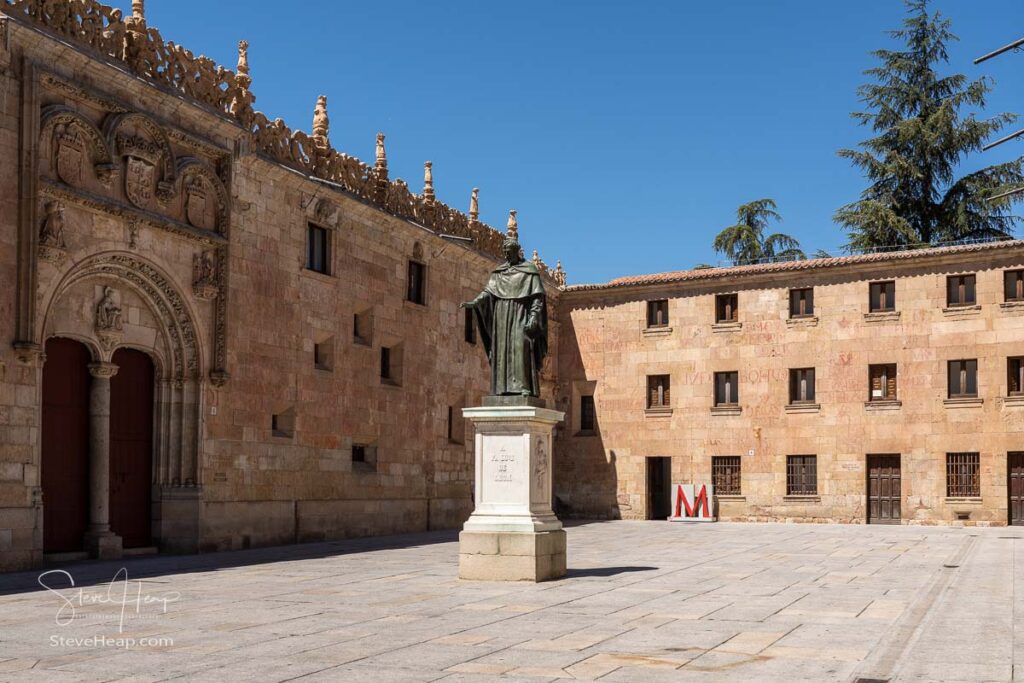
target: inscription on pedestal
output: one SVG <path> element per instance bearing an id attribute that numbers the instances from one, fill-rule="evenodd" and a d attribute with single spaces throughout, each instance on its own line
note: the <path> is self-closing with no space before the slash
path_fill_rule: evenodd
<path id="1" fill-rule="evenodd" d="M 511 482 L 513 479 L 513 473 L 515 465 L 515 454 L 509 452 L 507 448 L 502 447 L 491 455 L 491 462 L 494 463 L 494 482 Z"/>

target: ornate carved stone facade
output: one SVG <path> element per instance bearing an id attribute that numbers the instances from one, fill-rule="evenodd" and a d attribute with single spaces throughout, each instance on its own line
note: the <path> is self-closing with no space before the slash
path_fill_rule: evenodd
<path id="1" fill-rule="evenodd" d="M 437 201 L 428 170 L 425 195 L 414 195 L 402 181 L 389 179 L 382 133 L 373 167 L 330 147 L 327 97 L 318 98 L 309 135 L 254 110 L 247 42 L 241 41 L 236 72 L 164 39 L 145 20 L 143 2 L 134 2 L 131 16 L 93 1 L 0 0 L 0 87 L 12 96 L 0 98 L 0 242 L 0 335 L 8 341 L 0 365 L 0 569 L 36 566 L 53 547 L 54 515 L 72 503 L 57 496 L 47 475 L 69 463 L 53 460 L 66 430 L 54 427 L 51 399 L 81 399 L 90 439 L 80 450 L 89 463 L 92 502 L 110 501 L 83 511 L 89 530 L 79 551 L 115 557 L 126 534 L 117 518 L 120 494 L 106 473 L 133 438 L 125 413 L 126 351 L 145 353 L 153 367 L 152 406 L 151 437 L 151 474 L 141 485 L 150 504 L 149 543 L 162 552 L 181 552 L 458 526 L 469 512 L 472 459 L 464 437 L 445 423 L 486 391 L 486 361 L 479 346 L 466 342 L 458 306 L 482 281 L 500 252 L 500 233 L 471 218 Z M 52 390 L 59 362 L 45 353 L 56 339 L 85 350 L 84 395 Z M 329 230 L 329 275 L 306 270 L 308 224 Z M 429 296 L 425 306 L 405 302 L 409 258 L 425 266 Z M 381 348 L 394 349 L 402 382 L 382 385 L 377 366 Z M 352 336 L 357 313 L 366 324 L 367 339 Z M 370 451 L 374 463 L 353 462 L 353 453 Z M 467 237 L 471 243 L 447 241 L 442 235 Z M 544 377 L 550 395 L 554 374 Z"/>

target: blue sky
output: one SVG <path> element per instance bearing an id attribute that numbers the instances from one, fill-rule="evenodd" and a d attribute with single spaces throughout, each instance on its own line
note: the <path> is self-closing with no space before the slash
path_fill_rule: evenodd
<path id="1" fill-rule="evenodd" d="M 621 275 L 679 269 L 721 260 L 709 247 L 716 232 L 733 222 L 736 205 L 760 197 L 774 197 L 785 220 L 780 229 L 797 237 L 806 250 L 837 251 L 845 238 L 831 220 L 836 208 L 856 198 L 866 183 L 835 151 L 867 136 L 848 115 L 859 107 L 855 91 L 873 61 L 867 52 L 891 44 L 882 31 L 898 27 L 905 13 L 900 0 L 753 0 L 616 2 L 587 0 L 492 2 L 350 1 L 148 0 L 147 19 L 169 39 L 233 67 L 238 39 L 248 39 L 257 109 L 308 131 L 317 94 L 328 95 L 333 145 L 372 163 L 375 132 L 386 132 L 391 176 L 405 178 L 416 192 L 422 187 L 422 161 L 432 160 L 438 198 L 465 211 L 472 186 L 480 187 L 481 218 L 502 228 L 509 207 L 518 208 L 523 245 L 552 263 L 561 257 L 571 283 L 602 281 Z M 1024 4 L 1017 0 L 940 0 L 932 4 L 948 16 L 961 40 L 952 46 L 950 70 L 997 80 L 986 112 L 1024 111 L 1024 54 L 1008 54 L 975 68 L 971 59 L 1024 35 Z M 1024 154 L 1024 142 L 1010 143 L 969 161 L 965 170 Z"/>

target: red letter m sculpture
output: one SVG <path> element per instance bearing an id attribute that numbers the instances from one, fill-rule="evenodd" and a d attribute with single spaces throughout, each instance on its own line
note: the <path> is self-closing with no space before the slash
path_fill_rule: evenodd
<path id="1" fill-rule="evenodd" d="M 712 514 L 713 486 L 704 484 L 699 485 L 689 484 L 676 484 L 673 488 L 673 514 L 669 521 L 715 521 Z"/>

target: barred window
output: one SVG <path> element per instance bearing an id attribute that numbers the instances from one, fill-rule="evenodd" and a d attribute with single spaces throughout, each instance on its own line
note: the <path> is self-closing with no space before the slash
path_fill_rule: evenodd
<path id="1" fill-rule="evenodd" d="M 947 497 L 980 497 L 980 460 L 979 453 L 947 453 Z"/>
<path id="2" fill-rule="evenodd" d="M 976 275 L 967 275 L 951 276 L 947 278 L 947 305 L 951 307 L 974 305 L 976 301 L 975 291 Z"/>
<path id="3" fill-rule="evenodd" d="M 714 383 L 715 385 L 714 406 L 733 406 L 738 404 L 738 371 L 731 371 L 729 372 L 718 372 L 714 373 Z"/>
<path id="4" fill-rule="evenodd" d="M 716 296 L 716 323 L 732 322 L 736 322 L 738 318 L 738 294 L 721 294 Z"/>
<path id="5" fill-rule="evenodd" d="M 816 455 L 789 455 L 787 459 L 787 495 L 817 495 Z"/>
<path id="6" fill-rule="evenodd" d="M 669 323 L 668 300 L 647 301 L 647 327 L 666 327 Z"/>
<path id="7" fill-rule="evenodd" d="M 966 398 L 978 396 L 977 379 L 977 360 L 973 359 L 949 361 L 948 366 L 948 398 Z"/>
<path id="8" fill-rule="evenodd" d="M 655 375 L 647 377 L 648 393 L 648 408 L 665 408 L 671 406 L 670 397 L 670 375 Z"/>
<path id="9" fill-rule="evenodd" d="M 895 281 L 871 283 L 869 287 L 869 310 L 872 312 L 882 312 L 895 310 Z"/>
<path id="10" fill-rule="evenodd" d="M 799 289 L 790 289 L 790 317 L 795 318 L 813 316 L 814 310 L 814 305 L 813 288 L 803 288 Z"/>
<path id="11" fill-rule="evenodd" d="M 805 403 L 813 403 L 815 399 L 815 370 L 812 368 L 790 369 L 790 404 Z"/>
<path id="12" fill-rule="evenodd" d="M 878 364 L 869 366 L 869 401 L 890 400 L 896 400 L 897 396 L 897 366 L 894 364 Z"/>
<path id="13" fill-rule="evenodd" d="M 715 495 L 741 495 L 741 456 L 712 456 L 712 483 Z"/>

